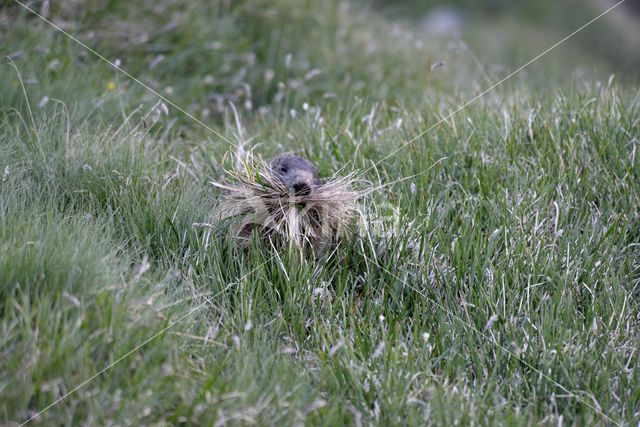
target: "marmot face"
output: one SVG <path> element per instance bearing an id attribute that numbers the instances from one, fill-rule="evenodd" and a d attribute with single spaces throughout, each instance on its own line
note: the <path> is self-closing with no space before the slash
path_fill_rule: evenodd
<path id="1" fill-rule="evenodd" d="M 275 158 L 271 163 L 271 169 L 276 174 L 291 193 L 298 195 L 309 195 L 317 185 L 321 184 L 318 177 L 318 168 L 308 161 L 300 157 L 292 155 L 285 155 Z"/>

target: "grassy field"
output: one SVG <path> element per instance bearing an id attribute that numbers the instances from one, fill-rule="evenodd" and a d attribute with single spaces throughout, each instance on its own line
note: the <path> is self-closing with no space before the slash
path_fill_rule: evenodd
<path id="1" fill-rule="evenodd" d="M 570 22 L 547 33 L 537 20 L 515 29 L 513 15 L 473 23 L 461 38 L 429 38 L 409 19 L 389 18 L 378 5 L 329 0 L 151 1 L 28 2 L 40 12 L 219 134 L 214 133 L 11 1 L 0 4 L 0 275 L 0 425 L 18 425 L 48 408 L 30 423 L 42 425 L 427 425 L 636 425 L 640 419 L 640 153 L 640 92 L 635 74 L 610 75 L 623 67 L 612 52 L 587 45 L 614 24 L 604 19 L 453 116 L 446 117 L 466 101 L 598 13 L 598 9 L 585 7 Z M 359 234 L 341 244 L 327 260 L 302 259 L 293 251 L 277 253 L 256 243 L 252 251 L 237 254 L 223 228 L 196 226 L 212 222 L 219 191 L 209 182 L 221 179 L 239 145 L 268 157 L 284 152 L 295 152 L 317 163 L 323 176 L 359 170 L 362 188 L 373 190 L 359 203 L 363 218 Z M 492 44 L 496 32 L 527 43 Z"/>

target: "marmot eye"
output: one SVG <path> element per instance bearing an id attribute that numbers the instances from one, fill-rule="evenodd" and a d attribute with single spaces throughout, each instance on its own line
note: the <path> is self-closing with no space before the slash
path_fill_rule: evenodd
<path id="1" fill-rule="evenodd" d="M 287 167 L 285 165 L 281 165 L 280 167 L 280 171 L 283 173 L 286 173 L 287 171 Z"/>

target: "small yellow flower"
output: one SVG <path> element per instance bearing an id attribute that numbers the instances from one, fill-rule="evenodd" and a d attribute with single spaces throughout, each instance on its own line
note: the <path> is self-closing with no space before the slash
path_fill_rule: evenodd
<path id="1" fill-rule="evenodd" d="M 107 90 L 110 91 L 114 91 L 116 88 L 116 83 L 112 81 L 108 81 L 106 85 Z"/>

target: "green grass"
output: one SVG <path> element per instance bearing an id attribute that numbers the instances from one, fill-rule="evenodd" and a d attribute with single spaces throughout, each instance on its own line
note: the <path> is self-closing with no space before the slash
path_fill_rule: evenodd
<path id="1" fill-rule="evenodd" d="M 210 181 L 219 180 L 235 148 L 170 106 L 168 115 L 161 114 L 157 98 L 13 3 L 0 7 L 0 54 L 5 58 L 0 66 L 0 332 L 0 423 L 22 423 L 112 363 L 116 364 L 32 421 L 44 425 L 239 424 L 280 425 L 569 424 L 637 424 L 640 416 L 640 203 L 640 90 L 624 78 L 608 80 L 607 56 L 552 53 L 378 165 L 378 161 L 464 103 L 492 80 L 484 55 L 497 56 L 497 47 L 472 52 L 445 40 L 431 40 L 357 3 L 248 0 L 238 2 L 116 1 L 92 1 L 82 8 L 54 3 L 49 17 L 201 120 L 234 143 L 242 143 L 266 156 L 295 150 L 317 164 L 325 177 L 340 169 L 361 171 L 365 187 L 376 188 L 360 203 L 364 218 L 359 235 L 341 244 L 329 260 L 306 260 L 292 252 L 276 253 L 257 244 L 247 253 L 236 254 L 223 229 L 193 226 L 212 222 L 218 193 Z M 511 17 L 494 24 L 513 31 Z M 528 59 L 540 52 L 525 46 L 523 56 Z M 565 69 L 595 70 L 581 77 Z"/>

